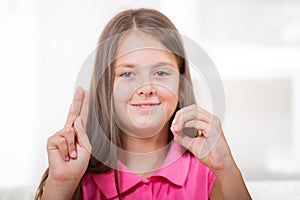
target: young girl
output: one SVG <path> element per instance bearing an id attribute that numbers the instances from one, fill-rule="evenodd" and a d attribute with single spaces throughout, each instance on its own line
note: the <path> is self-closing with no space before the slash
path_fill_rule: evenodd
<path id="1" fill-rule="evenodd" d="M 94 70 L 89 93 L 80 87 L 76 91 L 66 122 L 65 127 L 49 138 L 47 144 L 49 167 L 46 171 L 37 192 L 35 199 L 177 199 L 251 199 L 239 170 L 235 163 L 223 133 L 220 122 L 216 117 L 196 105 L 192 88 L 190 74 L 181 39 L 175 27 L 169 19 L 158 11 L 147 9 L 125 10 L 116 15 L 106 26 L 100 38 L 96 57 Z M 187 134 L 186 129 L 196 130 L 193 135 Z"/>

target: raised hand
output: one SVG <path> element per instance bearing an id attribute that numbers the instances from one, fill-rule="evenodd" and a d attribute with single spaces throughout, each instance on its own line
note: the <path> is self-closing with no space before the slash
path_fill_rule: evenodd
<path id="1" fill-rule="evenodd" d="M 47 146 L 48 157 L 49 165 L 49 178 L 56 181 L 80 180 L 87 168 L 90 156 L 91 150 L 91 145 L 87 136 L 86 131 L 86 124 L 88 116 L 89 102 L 89 97 L 88 92 L 83 89 L 79 87 L 76 92 L 68 114 L 65 126 L 59 131 L 48 139 Z"/>
<path id="2" fill-rule="evenodd" d="M 212 170 L 215 171 L 219 171 L 231 166 L 235 164 L 228 145 L 225 139 L 222 129 L 221 124 L 219 119 L 203 109 L 195 105 L 185 107 L 177 112 L 172 123 L 171 130 L 173 132 L 175 141 L 193 153 L 198 159 Z M 183 128 L 194 128 L 198 130 L 199 135 L 194 138 L 189 137 L 182 132 Z"/>

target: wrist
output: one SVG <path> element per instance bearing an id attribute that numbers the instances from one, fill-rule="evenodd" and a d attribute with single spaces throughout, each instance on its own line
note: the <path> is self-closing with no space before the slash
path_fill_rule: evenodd
<path id="1" fill-rule="evenodd" d="M 238 200 L 250 200 L 251 198 L 244 181 L 240 170 L 235 163 L 223 169 L 214 171 L 218 184 L 219 190 L 218 192 L 222 194 L 223 199 Z"/>
<path id="2" fill-rule="evenodd" d="M 221 177 L 219 178 L 226 176 L 240 176 L 241 173 L 238 167 L 234 161 L 232 161 L 234 160 L 230 161 L 224 165 L 221 169 L 213 170 L 213 171 L 216 176 L 217 177 Z"/>
<path id="3" fill-rule="evenodd" d="M 57 199 L 55 200 L 63 199 L 71 199 L 73 195 L 73 194 L 78 186 L 80 180 L 72 180 L 62 181 L 56 180 L 52 178 L 49 176 L 46 181 L 45 183 L 43 197 L 42 195 L 42 199 Z"/>

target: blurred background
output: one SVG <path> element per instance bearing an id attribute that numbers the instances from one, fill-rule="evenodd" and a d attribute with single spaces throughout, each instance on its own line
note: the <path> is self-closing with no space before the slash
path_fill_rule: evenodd
<path id="1" fill-rule="evenodd" d="M 0 90 L 1 94 L 0 159 L 0 188 L 28 187 L 35 188 L 47 166 L 46 142 L 48 137 L 62 128 L 72 99 L 76 78 L 83 63 L 90 53 L 95 49 L 98 38 L 104 26 L 113 15 L 122 10 L 129 8 L 148 7 L 160 10 L 172 20 L 181 33 L 199 44 L 214 62 L 223 82 L 226 97 L 223 127 L 234 156 L 246 180 L 294 180 L 300 178 L 300 21 L 300 0 L 243 0 L 211 1 L 199 0 L 176 1 L 118 0 L 110 1 L 96 0 L 82 1 L 76 0 L 54 1 L 36 0 L 0 0 Z M 194 78 L 196 87 L 198 79 Z M 202 93 L 198 90 L 200 98 Z"/>

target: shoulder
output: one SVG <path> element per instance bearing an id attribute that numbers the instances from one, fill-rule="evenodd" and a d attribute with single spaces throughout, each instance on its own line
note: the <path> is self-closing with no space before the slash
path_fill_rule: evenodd
<path id="1" fill-rule="evenodd" d="M 83 199 L 89 199 L 87 200 L 98 199 L 105 199 L 103 196 L 102 192 L 100 190 L 99 186 L 97 182 L 97 178 L 95 181 L 95 177 L 99 176 L 100 175 L 101 177 L 101 174 L 97 174 L 86 172 L 83 177 L 82 180 L 81 185 L 82 195 Z"/>
<path id="2" fill-rule="evenodd" d="M 205 176 L 214 176 L 213 172 L 205 165 L 195 157 L 192 153 L 186 151 L 185 156 L 189 157 L 190 160 L 189 171 L 190 174 Z"/>
<path id="3" fill-rule="evenodd" d="M 198 160 L 194 155 L 189 152 L 186 152 L 184 156 L 188 156 L 190 159 L 189 168 L 187 176 L 187 180 L 186 185 L 188 187 L 194 188 L 196 184 L 197 185 L 196 190 L 204 190 L 201 192 L 205 193 L 210 194 L 211 191 L 216 178 L 213 172 L 205 165 Z"/>
<path id="4" fill-rule="evenodd" d="M 82 183 L 81 181 L 82 187 L 84 193 L 85 189 L 89 189 L 90 191 L 90 187 L 91 188 L 95 189 L 96 188 L 96 184 L 93 178 L 93 174 L 92 174 L 88 172 L 86 172 L 82 178 Z"/>
<path id="5" fill-rule="evenodd" d="M 214 182 L 214 177 L 215 179 L 213 172 L 205 165 L 198 160 L 192 153 L 181 146 L 175 142 L 171 142 L 170 149 L 166 158 L 165 162 L 163 166 L 168 166 L 162 170 L 160 170 L 160 174 L 164 174 L 163 175 L 167 174 L 166 176 L 171 179 L 177 180 L 178 183 L 187 182 L 191 182 L 195 181 L 197 182 L 201 182 L 204 184 L 211 184 L 211 182 Z M 173 173 L 175 172 L 181 172 L 179 173 Z M 189 181 L 192 180 L 194 181 Z"/>

